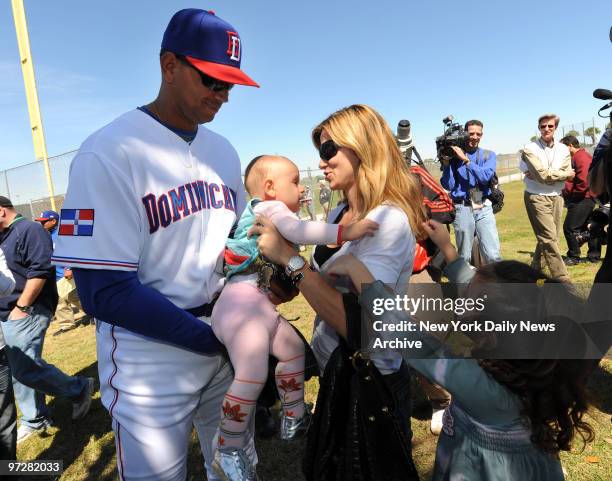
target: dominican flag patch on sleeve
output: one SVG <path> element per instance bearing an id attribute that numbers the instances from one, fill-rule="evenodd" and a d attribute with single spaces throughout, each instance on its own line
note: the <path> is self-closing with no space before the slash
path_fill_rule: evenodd
<path id="1" fill-rule="evenodd" d="M 94 218 L 94 209 L 61 209 L 59 230 L 58 234 L 62 236 L 93 236 Z"/>

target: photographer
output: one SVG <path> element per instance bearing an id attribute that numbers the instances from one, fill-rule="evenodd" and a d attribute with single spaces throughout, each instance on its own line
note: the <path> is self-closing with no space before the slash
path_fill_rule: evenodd
<path id="1" fill-rule="evenodd" d="M 599 143 L 595 149 L 589 173 L 589 185 L 592 192 L 597 195 L 606 194 L 609 196 L 612 191 L 612 176 L 609 172 L 609 166 L 612 161 L 612 129 L 608 129 L 601 138 Z M 602 265 L 596 275 L 594 283 L 612 283 L 612 249 L 608 248 Z M 610 246 L 612 241 L 612 233 L 608 225 L 608 236 L 607 245 Z"/>
<path id="2" fill-rule="evenodd" d="M 590 188 L 597 196 L 606 193 L 608 197 L 612 194 L 612 178 L 609 167 L 612 160 L 612 128 L 608 128 L 601 138 L 594 152 L 589 174 L 589 184 Z M 610 247 L 612 244 L 612 233 L 608 225 L 608 237 L 606 253 L 604 260 L 594 280 L 595 283 L 612 283 L 612 253 Z M 609 39 L 612 44 L 612 26 L 609 32 Z M 610 120 L 612 124 L 612 114 Z"/>
<path id="3" fill-rule="evenodd" d="M 568 135 L 559 141 L 568 147 L 571 157 L 571 165 L 575 172 L 574 177 L 567 180 L 562 193 L 567 209 L 567 214 L 563 226 L 564 233 L 568 247 L 567 257 L 563 260 L 566 265 L 575 265 L 581 262 L 580 253 L 582 242 L 580 236 L 587 228 L 588 221 L 596 204 L 594 194 L 589 190 L 587 177 L 592 158 L 590 154 L 580 146 L 578 139 L 574 136 Z M 587 256 L 588 260 L 594 263 L 599 262 L 601 254 L 601 237 L 590 234 L 588 241 L 589 250 Z"/>
<path id="4" fill-rule="evenodd" d="M 453 223 L 458 252 L 467 262 L 471 261 L 472 246 L 475 233 L 479 241 L 481 254 L 485 263 L 489 263 L 501 260 L 499 238 L 491 202 L 488 197 L 491 193 L 490 183 L 495 173 L 496 153 L 478 147 L 483 134 L 483 123 L 478 120 L 470 120 L 464 125 L 469 137 L 467 142 L 466 151 L 456 146 L 451 146 L 454 156 L 449 160 L 445 155 L 439 156 L 442 163 L 442 176 L 440 181 L 443 187 L 450 191 L 456 210 L 456 216 Z"/>

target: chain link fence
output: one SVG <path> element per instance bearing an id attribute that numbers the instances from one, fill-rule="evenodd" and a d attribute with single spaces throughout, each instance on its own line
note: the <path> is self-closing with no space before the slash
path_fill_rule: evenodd
<path id="1" fill-rule="evenodd" d="M 17 211 L 29 219 L 37 217 L 42 211 L 51 209 L 51 204 L 44 167 L 42 161 L 37 161 L 0 172 L 0 194 L 11 199 Z M 60 210 L 63 203 L 64 196 L 67 189 L 69 168 L 76 151 L 70 151 L 57 156 L 49 157 L 49 163 L 54 186 L 56 209 Z"/>
<path id="2" fill-rule="evenodd" d="M 595 125 L 595 120 L 591 119 L 590 121 L 585 121 L 561 126 L 560 129 L 562 136 L 569 135 L 575 136 L 583 146 L 590 146 L 597 143 L 599 135 L 602 131 L 599 127 Z"/>
<path id="3" fill-rule="evenodd" d="M 592 146 L 597 144 L 600 135 L 605 128 L 602 126 L 597 126 L 595 122 L 595 118 L 591 118 L 593 119 L 563 125 L 559 126 L 556 131 L 559 139 L 567 135 L 572 135 L 576 137 L 582 146 L 587 147 Z M 532 139 L 537 138 L 541 135 L 536 130 Z"/>
<path id="4" fill-rule="evenodd" d="M 44 168 L 42 161 L 37 161 L 0 172 L 0 194 L 11 199 L 18 212 L 30 219 L 37 217 L 42 211 L 51 209 L 51 205 Z M 54 186 L 56 210 L 60 211 L 67 189 L 70 164 L 76 153 L 76 150 L 48 158 Z M 323 172 L 319 169 L 308 168 L 300 171 L 301 183 L 310 189 L 314 214 L 319 218 L 325 213 L 319 202 L 320 182 L 324 180 Z M 497 172 L 499 177 L 518 172 L 519 154 L 497 154 Z M 429 171 L 437 180 L 441 176 L 440 165 L 437 161 L 429 159 L 424 162 Z M 330 206 L 335 205 L 339 198 L 339 194 L 333 191 Z M 302 214 L 309 215 L 305 205 Z"/>

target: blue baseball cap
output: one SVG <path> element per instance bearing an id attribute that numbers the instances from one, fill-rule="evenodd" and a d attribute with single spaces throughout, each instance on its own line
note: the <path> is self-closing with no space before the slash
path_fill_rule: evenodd
<path id="1" fill-rule="evenodd" d="M 60 217 L 58 213 L 52 210 L 46 210 L 41 213 L 40 216 L 35 219 L 37 221 L 45 221 L 53 219 L 60 221 L 59 220 Z"/>
<path id="2" fill-rule="evenodd" d="M 174 14 L 167 27 L 162 40 L 162 49 L 185 56 L 194 67 L 213 78 L 230 83 L 259 87 L 257 83 L 240 70 L 242 47 L 241 40 L 235 28 L 217 16 L 213 12 L 199 9 L 183 9 Z"/>

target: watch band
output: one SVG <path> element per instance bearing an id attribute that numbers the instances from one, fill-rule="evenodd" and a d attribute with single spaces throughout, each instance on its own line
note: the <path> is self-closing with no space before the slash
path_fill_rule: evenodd
<path id="1" fill-rule="evenodd" d="M 299 271 L 295 271 L 290 277 L 291 281 L 297 288 L 297 284 L 305 277 L 304 271 L 307 267 L 309 271 L 316 272 L 318 271 L 309 263 L 307 261 L 306 264 Z"/>
<path id="2" fill-rule="evenodd" d="M 291 280 L 294 286 L 298 286 L 297 285 L 304 277 L 304 273 L 300 271 L 297 271 L 294 276 L 291 277 Z"/>
<path id="3" fill-rule="evenodd" d="M 20 305 L 16 303 L 15 306 L 16 307 L 21 311 L 25 313 L 30 313 L 32 309 L 32 306 L 20 306 Z"/>

